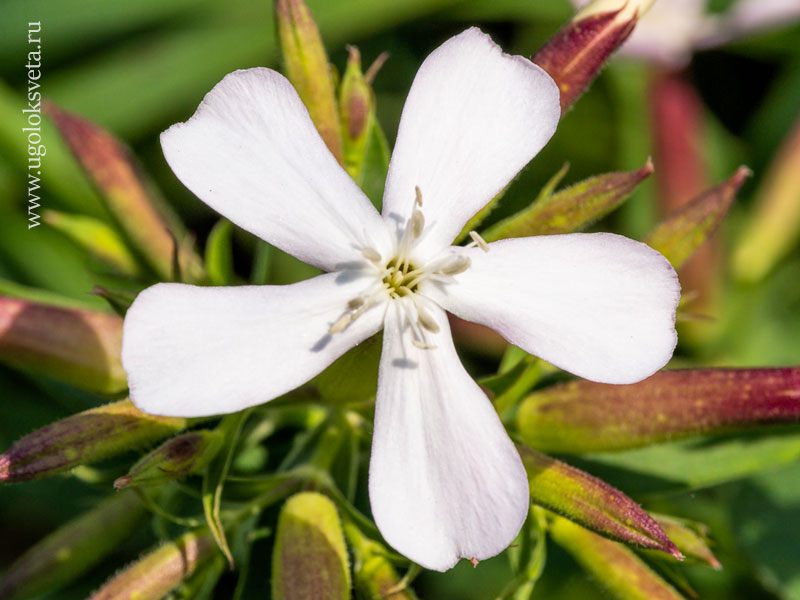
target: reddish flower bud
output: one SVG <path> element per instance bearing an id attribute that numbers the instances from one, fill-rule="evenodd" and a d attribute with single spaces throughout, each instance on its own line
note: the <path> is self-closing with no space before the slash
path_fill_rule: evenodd
<path id="1" fill-rule="evenodd" d="M 595 0 L 578 12 L 572 20 L 551 38 L 531 60 L 548 72 L 558 86 L 561 93 L 562 115 L 585 90 L 594 79 L 605 62 L 630 34 L 641 15 L 649 8 L 654 0 Z"/>
<path id="2" fill-rule="evenodd" d="M 597 478 L 557 460 L 520 445 L 519 450 L 529 478 L 532 503 L 542 506 L 605 536 L 616 540 L 646 548 L 663 551 L 679 559 L 683 559 L 682 555 L 658 523 L 628 496 Z"/>
<path id="3" fill-rule="evenodd" d="M 43 374 L 90 391 L 108 394 L 119 393 L 127 387 L 126 378 L 120 359 L 122 328 L 122 319 L 115 315 L 87 310 L 59 307 L 0 295 L 0 361 L 18 368 Z"/>
<path id="4" fill-rule="evenodd" d="M 725 432 L 775 423 L 794 423 L 800 421 L 800 367 L 785 368 L 735 369 L 707 369 L 662 371 L 638 383 L 619 386 L 580 380 L 554 386 L 532 394 L 521 403 L 517 416 L 518 430 L 525 443 L 542 451 L 573 453 L 600 452 L 638 447 L 694 435 Z"/>

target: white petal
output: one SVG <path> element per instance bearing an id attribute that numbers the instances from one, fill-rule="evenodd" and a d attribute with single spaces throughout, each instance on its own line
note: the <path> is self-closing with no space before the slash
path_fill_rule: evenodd
<path id="1" fill-rule="evenodd" d="M 364 291 L 365 283 L 361 278 L 351 280 L 341 274 L 329 273 L 297 284 L 282 286 L 200 287 L 179 284 L 158 284 L 142 292 L 126 314 L 123 335 L 122 362 L 128 376 L 131 398 L 138 408 L 152 414 L 192 417 L 234 412 L 270 400 L 295 388 L 317 374 L 339 356 L 380 329 L 386 304 L 373 306 L 342 332 L 330 336 L 327 331 L 345 311 L 347 302 Z"/>
<path id="2" fill-rule="evenodd" d="M 392 302 L 387 312 L 378 388 L 369 481 L 370 501 L 376 524 L 389 544 L 415 562 L 427 568 L 443 571 L 453 566 L 459 558 L 488 558 L 500 552 L 512 542 L 526 517 L 529 501 L 527 478 L 518 454 L 488 399 L 465 371 L 456 355 L 444 311 L 433 305 L 429 311 L 440 327 L 440 332 L 427 338 L 438 348 L 423 350 L 412 345 L 409 330 L 404 331 L 396 301 Z"/>
<path id="3" fill-rule="evenodd" d="M 459 317 L 486 325 L 496 330 L 509 341 L 565 370 L 594 381 L 621 384 L 641 380 L 665 365 L 671 356 L 677 341 L 674 323 L 680 288 L 675 272 L 664 257 L 644 244 L 614 234 L 598 233 L 544 236 L 504 240 L 490 244 L 488 254 L 475 247 L 466 251 L 473 264 L 450 285 L 426 284 L 420 291 Z"/>
<path id="4" fill-rule="evenodd" d="M 194 116 L 184 123 L 175 124 L 161 135 L 161 142 L 167 162 L 181 181 L 204 202 L 239 226 L 306 262 L 330 271 L 340 269 L 342 264 L 359 257 L 363 246 L 378 246 L 382 252 L 388 239 L 380 217 L 363 193 L 337 162 L 325 146 L 295 90 L 282 75 L 264 67 L 230 73 L 207 94 Z"/>
<path id="5" fill-rule="evenodd" d="M 556 85 L 544 71 L 523 57 L 507 55 L 478 29 L 472 28 L 444 43 L 424 61 L 414 81 L 404 108 L 392 157 L 384 197 L 383 216 L 391 224 L 405 224 L 413 208 L 416 186 L 420 187 L 423 199 L 422 211 L 427 224 L 419 252 L 439 250 L 450 244 L 469 219 L 507 185 L 553 135 L 560 116 L 559 93 Z"/>

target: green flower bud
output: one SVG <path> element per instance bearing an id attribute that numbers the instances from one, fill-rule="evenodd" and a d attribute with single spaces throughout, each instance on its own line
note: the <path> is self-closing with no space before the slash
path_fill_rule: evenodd
<path id="1" fill-rule="evenodd" d="M 650 246 L 663 254 L 677 270 L 692 255 L 695 250 L 715 232 L 727 213 L 739 189 L 751 172 L 747 167 L 739 167 L 735 174 L 723 183 L 706 191 L 693 200 L 680 207 L 657 226 L 644 240 Z"/>
<path id="2" fill-rule="evenodd" d="M 307 5 L 303 0 L 275 0 L 275 8 L 278 35 L 287 77 L 298 92 L 322 138 L 331 152 L 342 165 L 343 161 L 342 139 L 335 94 L 333 75 L 319 30 Z"/>
<path id="3" fill-rule="evenodd" d="M 140 500 L 132 493 L 127 492 L 107 498 L 95 508 L 64 525 L 40 541 L 27 551 L 10 566 L 0 584 L 0 600 L 21 600 L 60 589 L 78 578 L 130 536 L 138 525 L 145 512 Z"/>
<path id="4" fill-rule="evenodd" d="M 554 189 L 566 173 L 566 165 L 548 183 L 531 206 L 497 223 L 482 234 L 487 242 L 508 238 L 568 233 L 584 229 L 622 204 L 642 181 L 654 171 L 652 162 L 648 161 L 641 169 L 628 172 L 615 172 L 591 177 L 555 193 Z"/>
<path id="5" fill-rule="evenodd" d="M 671 586 L 653 571 L 629 549 L 619 543 L 608 540 L 563 518 L 556 517 L 551 524 L 550 531 L 552 539 L 570 553 L 581 566 L 616 597 L 627 600 L 683 600 L 682 596 Z"/>
<path id="6" fill-rule="evenodd" d="M 93 217 L 65 213 L 53 210 L 48 210 L 43 213 L 43 220 L 52 227 L 62 232 L 90 254 L 119 273 L 131 277 L 136 277 L 140 275 L 140 270 L 135 258 L 129 251 L 117 232 L 106 223 Z"/>
<path id="7" fill-rule="evenodd" d="M 349 599 L 351 586 L 349 562 L 341 525 L 335 505 L 327 497 L 315 492 L 303 492 L 292 497 L 282 507 L 278 522 L 277 535 L 273 553 L 273 567 L 272 592 L 274 600 L 342 600 Z"/>
<path id="8" fill-rule="evenodd" d="M 180 270 L 184 280 L 190 282 L 202 281 L 204 277 L 201 258 L 185 243 L 185 234 L 179 221 L 166 211 L 166 205 L 158 195 L 154 186 L 146 177 L 123 144 L 107 132 L 90 122 L 68 113 L 52 103 L 45 103 L 45 109 L 76 158 L 99 192 L 116 224 L 135 250 L 140 253 L 148 265 L 161 280 L 172 280 L 175 275 L 175 253 L 178 252 Z"/>

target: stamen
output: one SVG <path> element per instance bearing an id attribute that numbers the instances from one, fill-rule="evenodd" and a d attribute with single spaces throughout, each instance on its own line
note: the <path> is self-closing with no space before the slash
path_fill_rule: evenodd
<path id="1" fill-rule="evenodd" d="M 408 226 L 414 239 L 418 239 L 421 235 L 423 231 L 425 222 L 424 217 L 421 211 L 415 209 L 412 213 Z"/>
<path id="2" fill-rule="evenodd" d="M 351 313 L 346 313 L 341 317 L 332 325 L 328 331 L 328 333 L 332 335 L 338 333 L 342 331 L 353 321 L 353 317 Z"/>
<path id="3" fill-rule="evenodd" d="M 419 186 L 415 186 L 415 190 L 416 198 L 415 200 L 417 205 L 421 208 L 423 204 L 421 191 Z"/>
<path id="4" fill-rule="evenodd" d="M 455 275 L 463 272 L 469 268 L 471 264 L 471 259 L 468 257 L 459 255 L 454 257 L 439 268 L 437 273 L 444 275 Z"/>
<path id="5" fill-rule="evenodd" d="M 485 252 L 489 252 L 490 248 L 487 242 L 475 231 L 470 231 L 469 234 L 472 240 Z"/>
<path id="6" fill-rule="evenodd" d="M 368 260 L 374 263 L 379 263 L 381 260 L 381 255 L 374 249 L 370 247 L 366 247 L 362 249 L 362 256 Z"/>

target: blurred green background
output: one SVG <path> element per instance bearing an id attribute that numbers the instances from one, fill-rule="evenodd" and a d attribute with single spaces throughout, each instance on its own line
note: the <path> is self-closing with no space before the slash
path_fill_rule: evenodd
<path id="1" fill-rule="evenodd" d="M 279 66 L 271 3 L 266 0 L 132 0 L 2 0 L 0 14 L 0 278 L 57 292 L 99 309 L 103 301 L 87 294 L 95 283 L 108 283 L 108 275 L 96 275 L 86 254 L 48 226 L 26 227 L 26 143 L 22 133 L 28 21 L 42 21 L 42 92 L 64 108 L 96 122 L 128 143 L 196 236 L 200 247 L 218 217 L 188 192 L 169 171 L 160 151 L 157 135 L 172 123 L 188 119 L 205 93 L 227 73 L 240 67 Z M 717 265 L 721 286 L 712 321 L 691 325 L 673 363 L 677 366 L 760 366 L 800 363 L 800 260 L 796 246 L 758 283 L 736 283 L 729 273 L 729 254 L 755 212 L 765 175 L 800 114 L 800 26 L 791 26 L 696 54 L 684 74 L 699 93 L 703 104 L 702 153 L 710 183 L 719 183 L 743 163 L 754 170 L 718 235 L 722 256 Z M 722 444 L 716 466 L 668 444 L 643 460 L 678 463 L 684 479 L 653 486 L 623 460 L 572 462 L 663 512 L 694 518 L 710 525 L 724 571 L 694 566 L 684 570 L 701 598 L 736 599 L 800 598 L 800 429 L 788 426 L 772 436 L 740 436 Z M 574 13 L 569 2 L 553 0 L 309 0 L 334 65 L 343 70 L 347 55 L 344 44 L 358 45 L 366 66 L 384 50 L 392 55 L 375 80 L 379 118 L 391 144 L 410 83 L 424 56 L 449 37 L 473 24 L 485 29 L 508 52 L 530 56 Z M 530 203 L 543 183 L 567 160 L 571 165 L 566 184 L 606 171 L 638 168 L 653 153 L 649 90 L 658 68 L 633 59 L 614 59 L 591 88 L 564 117 L 555 137 L 518 179 L 491 218 L 496 220 Z M 60 522 L 90 506 L 105 491 L 70 477 L 0 488 L 0 569 Z M 97 403 L 99 399 L 60 384 L 0 367 L 0 445 L 4 448 L 30 430 Z M 42 207 L 102 215 L 97 197 L 51 127 L 44 132 Z M 418 590 L 423 599 L 493 598 L 510 574 L 503 554 L 475 569 L 464 563 L 448 574 L 422 574 Z M 544 575 L 533 597 L 560 600 L 606 597 L 561 550 L 551 546 Z M 642 238 L 659 218 L 656 182 L 651 177 L 621 209 L 594 227 Z M 144 531 L 60 599 L 81 598 L 150 542 Z M 304 279 L 310 272 L 290 258 L 278 255 L 271 269 L 274 283 Z M 253 239 L 236 231 L 236 270 L 249 273 Z M 493 370 L 493 357 L 472 356 L 475 374 Z M 269 542 L 256 544 L 257 558 L 268 564 Z M 267 581 L 254 585 L 253 597 L 266 597 Z M 800 154 L 792 159 L 800 172 Z"/>

